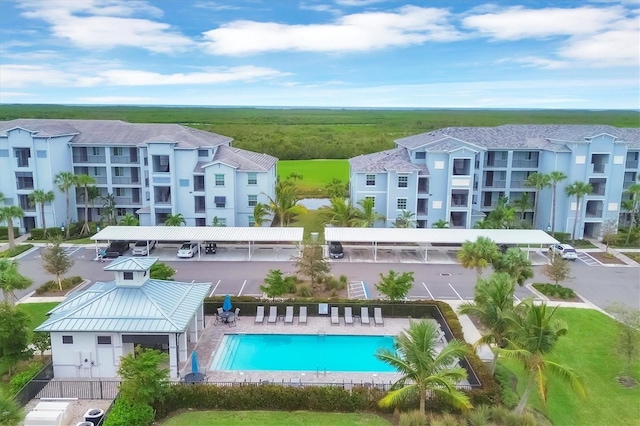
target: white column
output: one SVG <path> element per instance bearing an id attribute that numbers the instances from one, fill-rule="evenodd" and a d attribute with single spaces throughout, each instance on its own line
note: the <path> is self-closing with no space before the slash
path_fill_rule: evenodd
<path id="1" fill-rule="evenodd" d="M 198 322 L 197 318 L 197 314 L 192 317 L 192 318 L 189 324 L 189 340 L 192 342 L 197 342 L 198 338 L 198 334 L 197 323 Z"/>
<path id="2" fill-rule="evenodd" d="M 187 358 L 187 332 L 185 329 L 185 332 L 179 334 L 179 359 L 180 362 L 186 362 Z"/>
<path id="3" fill-rule="evenodd" d="M 203 330 L 205 326 L 204 321 L 204 307 L 202 303 L 198 308 L 197 313 L 197 329 L 199 330 Z"/>
<path id="4" fill-rule="evenodd" d="M 169 334 L 169 354 L 170 378 L 177 378 L 179 369 L 178 368 L 178 356 L 176 342 L 176 334 Z"/>

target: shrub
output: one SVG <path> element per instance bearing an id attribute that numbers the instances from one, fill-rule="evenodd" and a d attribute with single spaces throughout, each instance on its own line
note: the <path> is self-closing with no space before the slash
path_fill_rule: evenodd
<path id="1" fill-rule="evenodd" d="M 551 236 L 557 240 L 562 244 L 565 244 L 570 243 L 571 238 L 571 234 L 569 233 L 555 232 L 550 234 L 552 235 Z"/>
<path id="2" fill-rule="evenodd" d="M 575 293 L 572 289 L 558 285 L 549 283 L 533 283 L 532 286 L 546 296 L 563 299 L 571 299 L 576 297 Z"/>
<path id="3" fill-rule="evenodd" d="M 304 285 L 300 285 L 297 290 L 297 295 L 300 297 L 311 297 L 312 295 L 312 293 L 310 288 L 308 285 L 302 284 Z"/>
<path id="4" fill-rule="evenodd" d="M 115 402 L 103 424 L 105 426 L 130 426 L 134 425 L 139 426 L 146 426 L 151 425 L 154 421 L 154 411 L 151 406 L 143 404 L 135 404 L 120 398 L 115 401 Z"/>
<path id="5" fill-rule="evenodd" d="M 325 290 L 330 291 L 337 291 L 342 290 L 346 287 L 346 283 L 337 279 L 333 277 L 327 277 L 325 281 Z"/>
<path id="6" fill-rule="evenodd" d="M 467 419 L 467 424 L 470 426 L 485 426 L 489 424 L 490 417 L 491 413 L 491 408 L 486 405 L 480 405 L 476 407 L 466 415 Z"/>
<path id="7" fill-rule="evenodd" d="M 427 426 L 427 421 L 426 416 L 421 413 L 421 412 L 417 410 L 413 410 L 413 411 L 402 413 L 400 415 L 398 423 L 398 426 Z"/>
<path id="8" fill-rule="evenodd" d="M 10 249 L 6 250 L 2 252 L 0 252 L 0 258 L 11 258 L 16 256 L 32 248 L 33 248 L 33 244 L 22 244 Z"/>
<path id="9" fill-rule="evenodd" d="M 15 395 L 30 381 L 42 370 L 43 366 L 42 362 L 33 362 L 28 365 L 27 369 L 15 375 L 11 380 L 9 384 L 11 394 Z"/>
<path id="10" fill-rule="evenodd" d="M 59 291 L 59 287 L 57 282 L 53 280 L 48 281 L 37 289 L 36 290 L 36 294 L 41 294 L 49 292 L 55 292 Z M 62 280 L 62 285 L 63 291 L 73 288 L 79 284 L 83 282 L 82 277 L 76 276 L 72 277 L 66 278 Z"/>
<path id="11" fill-rule="evenodd" d="M 519 400 L 518 395 L 514 389 L 515 381 L 517 381 L 514 374 L 502 365 L 498 364 L 495 371 L 495 378 L 499 385 L 501 390 L 502 404 L 506 407 L 510 409 L 514 408 L 517 404 Z"/>
<path id="12" fill-rule="evenodd" d="M 8 227 L 4 226 L 1 226 L 0 229 L 0 239 L 8 239 Z M 19 229 L 18 227 L 14 227 L 14 235 L 15 237 L 19 236 Z"/>
<path id="13" fill-rule="evenodd" d="M 51 237 L 62 236 L 63 233 L 59 227 L 47 227 L 47 236 L 45 239 L 44 232 L 44 228 L 34 228 L 30 230 L 31 237 L 29 238 L 32 240 L 44 240 Z"/>
<path id="14" fill-rule="evenodd" d="M 286 293 L 295 293 L 296 291 L 296 285 L 297 281 L 295 277 L 293 276 L 288 276 L 284 278 L 285 287 L 286 289 Z"/>
<path id="15" fill-rule="evenodd" d="M 345 284 L 345 286 L 346 286 L 348 282 L 348 278 L 347 276 L 343 274 L 342 276 L 341 274 L 339 278 L 340 282 L 341 282 Z"/>

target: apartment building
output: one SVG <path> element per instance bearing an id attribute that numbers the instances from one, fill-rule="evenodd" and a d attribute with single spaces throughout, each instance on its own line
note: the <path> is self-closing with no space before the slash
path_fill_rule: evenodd
<path id="1" fill-rule="evenodd" d="M 68 171 L 93 177 L 101 196 L 94 200 L 84 200 L 84 191 L 73 188 L 70 195 L 72 220 L 83 220 L 85 203 L 89 203 L 89 220 L 100 220 L 105 195 L 112 194 L 115 200 L 117 219 L 129 214 L 137 214 L 141 225 L 162 225 L 169 214 L 182 214 L 188 226 L 208 226 L 215 220 L 219 226 L 253 226 L 253 207 L 258 202 L 268 202 L 268 197 L 274 197 L 277 158 L 232 147 L 232 138 L 175 124 L 142 124 L 111 120 L 74 120 L 19 119 L 0 122 L 0 190 L 5 196 L 5 204 L 19 205 L 26 213 L 20 224 L 23 231 L 42 226 L 40 206 L 30 206 L 28 196 L 34 189 L 55 191 L 55 200 L 44 208 L 46 226 L 63 226 L 66 219 L 65 195 L 54 184 L 55 177 L 59 172 Z"/>
<path id="2" fill-rule="evenodd" d="M 556 231 L 571 232 L 578 209 L 577 237 L 600 237 L 603 223 L 611 219 L 617 221 L 621 212 L 621 201 L 629 196 L 623 192 L 639 177 L 640 128 L 619 128 L 602 125 L 505 125 L 485 128 L 455 127 L 441 129 L 396 140 L 394 149 L 350 158 L 350 194 L 354 203 L 365 198 L 373 199 L 376 210 L 387 217 L 386 226 L 391 226 L 403 209 L 414 213 L 419 228 L 431 227 L 434 222 L 444 219 L 452 228 L 471 228 L 494 208 L 502 195 L 513 201 L 519 199 L 527 192 L 531 206 L 524 211 L 524 218 L 536 229 L 548 229 L 552 221 L 552 188 L 545 188 L 540 192 L 537 206 L 536 223 L 532 223 L 535 190 L 525 185 L 527 178 L 534 173 L 549 173 L 557 169 L 569 176 L 558 184 L 555 221 Z M 577 205 L 575 197 L 565 196 L 565 187 L 576 181 L 589 182 L 594 190 Z"/>

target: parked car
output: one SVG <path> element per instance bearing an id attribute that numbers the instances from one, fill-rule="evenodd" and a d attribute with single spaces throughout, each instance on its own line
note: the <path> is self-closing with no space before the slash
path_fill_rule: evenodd
<path id="1" fill-rule="evenodd" d="M 104 257 L 111 258 L 116 258 L 124 254 L 129 248 L 129 241 L 114 241 L 107 247 L 106 252 Z"/>
<path id="2" fill-rule="evenodd" d="M 152 240 L 150 241 L 137 241 L 134 246 L 132 250 L 132 255 L 148 255 L 150 251 L 154 249 L 156 245 L 156 241 Z"/>
<path id="3" fill-rule="evenodd" d="M 335 259 L 340 259 L 344 257 L 344 251 L 341 243 L 339 242 L 330 242 L 329 245 L 329 254 L 330 258 Z"/>
<path id="4" fill-rule="evenodd" d="M 216 243 L 212 242 L 206 242 L 205 245 L 205 254 L 215 254 L 217 251 L 217 247 Z"/>
<path id="5" fill-rule="evenodd" d="M 177 257 L 184 258 L 189 258 L 193 257 L 197 253 L 199 248 L 199 244 L 195 242 L 190 242 L 188 243 L 184 243 L 179 249 L 177 253 Z"/>
<path id="6" fill-rule="evenodd" d="M 498 247 L 501 253 L 504 254 L 506 253 L 508 249 L 513 248 L 517 248 L 517 245 L 513 244 L 499 244 Z"/>
<path id="7" fill-rule="evenodd" d="M 560 254 L 563 259 L 572 260 L 577 260 L 577 253 L 575 249 L 571 245 L 567 244 L 553 244 L 549 246 L 549 252 L 551 256 L 555 256 L 556 254 Z"/>

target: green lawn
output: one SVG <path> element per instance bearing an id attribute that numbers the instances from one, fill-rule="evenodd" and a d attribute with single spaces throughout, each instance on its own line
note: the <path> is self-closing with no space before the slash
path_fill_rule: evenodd
<path id="1" fill-rule="evenodd" d="M 291 160 L 287 161 L 278 161 L 278 175 L 281 179 L 285 178 L 294 172 L 302 175 L 303 179 L 296 182 L 296 183 L 301 194 L 306 197 L 316 197 L 320 198 L 326 196 L 325 188 L 333 179 L 337 179 L 346 184 L 349 179 L 349 165 L 347 160 Z"/>
<path id="2" fill-rule="evenodd" d="M 621 252 L 621 253 L 630 258 L 636 261 L 636 262 L 640 262 L 640 253 L 636 252 Z"/>
<path id="3" fill-rule="evenodd" d="M 583 378 L 589 399 L 584 400 L 574 395 L 569 385 L 558 379 L 550 377 L 548 385 L 548 402 L 545 408 L 537 396 L 532 396 L 529 401 L 534 407 L 547 415 L 553 424 L 566 426 L 599 425 L 640 425 L 640 387 L 631 390 L 625 389 L 617 383 L 616 378 L 622 370 L 623 364 L 613 353 L 615 342 L 615 324 L 614 320 L 595 310 L 565 308 L 557 310 L 555 316 L 566 321 L 569 329 L 568 334 L 560 338 L 554 351 L 549 359 L 571 367 Z M 514 360 L 506 360 L 501 358 L 500 362 L 518 376 L 518 390 L 521 394 L 525 382 L 521 366 Z M 640 379 L 640 363 L 635 363 L 635 379 Z"/>
<path id="4" fill-rule="evenodd" d="M 58 302 L 47 302 L 45 303 L 25 303 L 17 305 L 18 309 L 25 312 L 29 315 L 31 319 L 30 328 L 32 329 L 38 326 L 47 319 L 46 313 L 52 309 L 60 303 Z"/>
<path id="5" fill-rule="evenodd" d="M 279 426 L 283 425 L 292 426 L 324 426 L 328 425 L 335 426 L 355 426 L 360 425 L 365 426 L 375 426 L 392 425 L 388 421 L 376 415 L 368 413 L 332 413 L 310 412 L 252 411 L 197 411 L 193 412 L 186 412 L 170 418 L 161 424 L 165 426 L 178 426 L 193 425 L 204 426 L 223 425 L 227 426 L 244 425 Z"/>
<path id="6" fill-rule="evenodd" d="M 312 231 L 313 232 L 318 232 L 319 236 L 318 238 L 321 243 L 324 242 L 324 221 L 321 214 L 319 210 L 309 210 L 307 214 L 299 216 L 295 221 L 290 224 L 291 227 L 304 227 L 304 238 L 309 238 Z"/>

